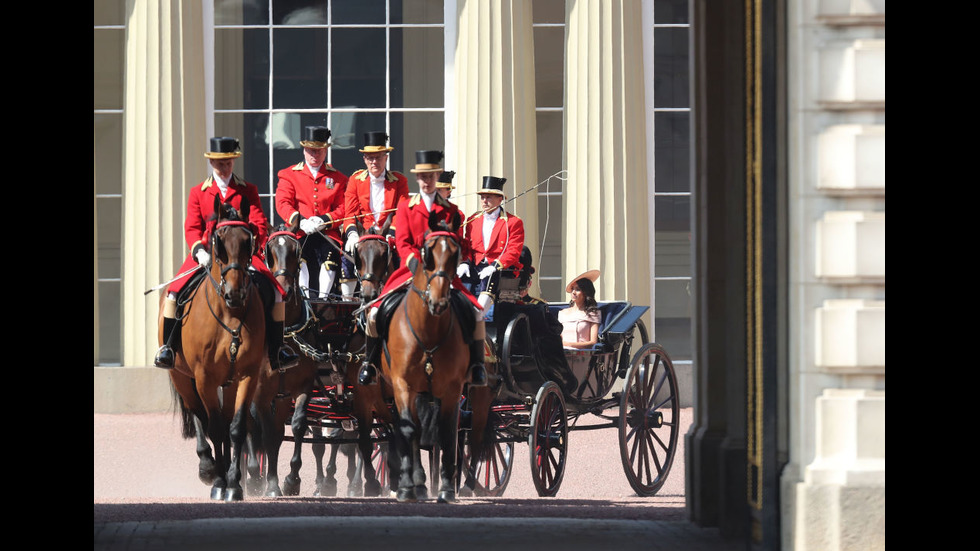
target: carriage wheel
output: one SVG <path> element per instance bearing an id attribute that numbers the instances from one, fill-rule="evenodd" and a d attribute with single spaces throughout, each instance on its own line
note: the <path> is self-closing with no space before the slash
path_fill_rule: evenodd
<path id="1" fill-rule="evenodd" d="M 663 485 L 671 467 L 677 448 L 679 417 L 679 400 L 676 374 L 669 356 L 659 344 L 650 343 L 645 345 L 636 353 L 628 371 L 620 403 L 620 416 L 618 422 L 621 458 L 630 485 L 640 496 L 647 497 L 654 495 Z"/>
<path id="2" fill-rule="evenodd" d="M 513 469 L 515 445 L 513 441 L 501 441 L 499 432 L 493 432 L 494 441 L 487 447 L 482 457 L 477 458 L 474 463 L 469 437 L 470 431 L 461 431 L 459 452 L 457 484 L 461 483 L 460 479 L 471 479 L 476 485 L 471 489 L 476 496 L 485 496 L 498 497 L 502 496 L 509 482 Z M 499 414 L 492 412 L 487 422 L 499 425 Z M 461 476 L 465 470 L 467 476 Z"/>
<path id="3" fill-rule="evenodd" d="M 532 479 L 539 496 L 547 497 L 556 495 L 563 477 L 567 452 L 567 441 L 568 431 L 564 400 L 557 384 L 551 380 L 542 385 L 537 394 L 531 414 L 531 428 L 529 436 L 529 444 Z"/>

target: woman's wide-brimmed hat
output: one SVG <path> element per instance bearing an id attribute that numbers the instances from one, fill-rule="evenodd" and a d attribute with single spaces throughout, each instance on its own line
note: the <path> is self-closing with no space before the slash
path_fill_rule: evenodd
<path id="1" fill-rule="evenodd" d="M 601 271 L 593 269 L 595 270 L 589 270 L 572 279 L 565 287 L 566 293 L 571 293 L 573 285 L 579 280 L 584 278 L 589 280 L 594 283 L 599 276 Z"/>
<path id="2" fill-rule="evenodd" d="M 322 126 L 307 126 L 304 130 L 304 138 L 299 142 L 303 147 L 315 149 L 322 149 L 330 147 L 332 145 L 329 141 L 331 134 L 330 130 L 326 127 Z"/>
<path id="3" fill-rule="evenodd" d="M 455 189 L 455 187 L 452 183 L 454 177 L 456 173 L 455 171 L 444 170 L 438 179 L 436 186 L 438 188 L 451 189 Z"/>
<path id="4" fill-rule="evenodd" d="M 365 153 L 391 152 L 394 148 L 387 145 L 389 137 L 387 133 L 383 131 L 374 131 L 364 133 L 364 147 L 358 151 Z"/>
<path id="5" fill-rule="evenodd" d="M 203 155 L 209 159 L 226 159 L 241 157 L 241 152 L 239 142 L 236 138 L 228 137 L 212 137 L 210 140 L 210 150 Z"/>
<path id="6" fill-rule="evenodd" d="M 439 165 L 444 156 L 443 151 L 433 150 L 416 151 L 416 166 L 409 172 L 416 173 L 440 172 L 444 169 Z"/>

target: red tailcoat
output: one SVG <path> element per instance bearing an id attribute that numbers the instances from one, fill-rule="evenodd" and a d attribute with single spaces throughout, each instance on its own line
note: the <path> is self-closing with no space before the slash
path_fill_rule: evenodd
<path id="1" fill-rule="evenodd" d="M 178 273 L 186 272 L 198 264 L 195 255 L 199 247 L 210 252 L 210 237 L 215 221 L 210 219 L 214 213 L 215 196 L 220 198 L 220 192 L 212 176 L 191 190 L 187 207 L 187 216 L 184 224 L 186 241 L 190 250 Z M 271 280 L 279 291 L 283 292 L 260 256 L 268 239 L 270 226 L 267 217 L 262 209 L 257 187 L 233 174 L 225 197 L 220 199 L 224 203 L 232 205 L 237 209 L 241 209 L 242 200 L 246 200 L 248 204 L 247 219 L 255 233 L 255 250 L 252 259 L 252 266 Z M 194 273 L 183 276 L 169 285 L 168 292 L 179 292 Z"/>
<path id="2" fill-rule="evenodd" d="M 370 175 L 366 169 L 361 169 L 352 174 L 347 183 L 345 198 L 345 220 L 342 231 L 345 236 L 354 228 L 356 221 L 354 217 L 359 216 L 362 225 L 365 229 L 375 225 L 382 227 L 388 217 L 396 215 L 393 210 L 401 203 L 408 198 L 408 181 L 404 175 L 396 171 L 386 171 L 384 183 L 384 211 L 391 211 L 380 213 L 376 220 L 372 213 L 370 199 Z M 395 220 L 389 229 L 395 230 Z"/>
<path id="3" fill-rule="evenodd" d="M 329 223 L 322 232 L 340 242 L 340 226 L 345 214 L 345 193 L 349 178 L 326 163 L 322 165 L 315 179 L 304 161 L 279 171 L 275 199 L 276 211 L 289 226 L 299 220 L 317 216 Z M 300 230 L 297 234 L 301 237 L 306 234 Z"/>
<path id="4" fill-rule="evenodd" d="M 483 230 L 485 214 L 481 213 L 475 217 L 471 223 L 467 224 L 465 232 L 473 263 L 478 264 L 485 258 L 488 264 L 497 264 L 498 270 L 510 267 L 519 270 L 522 266 L 519 260 L 524 244 L 524 228 L 523 221 L 518 217 L 502 209 L 495 223 L 490 236 L 489 247 L 484 247 Z"/>

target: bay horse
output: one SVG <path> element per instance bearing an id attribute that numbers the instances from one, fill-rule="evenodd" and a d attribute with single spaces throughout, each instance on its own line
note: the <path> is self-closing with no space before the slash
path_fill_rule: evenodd
<path id="1" fill-rule="evenodd" d="M 422 447 L 438 445 L 441 450 L 440 483 L 437 500 L 441 503 L 456 502 L 455 478 L 457 450 L 456 442 L 460 400 L 468 370 L 469 350 L 450 300 L 451 287 L 462 252 L 457 231 L 461 222 L 457 213 L 449 224 L 432 215 L 420 251 L 420 260 L 413 274 L 409 291 L 402 297 L 389 322 L 386 340 L 387 352 L 381 356 L 381 374 L 392 385 L 398 418 L 392 434 L 395 454 L 398 460 L 398 488 L 396 497 L 399 502 L 416 502 L 420 493 L 425 491 L 425 473 L 420 451 Z"/>
<path id="2" fill-rule="evenodd" d="M 180 404 L 183 438 L 197 437 L 197 452 L 200 459 L 199 476 L 205 484 L 212 484 L 211 499 L 240 502 L 245 496 L 241 485 L 242 472 L 240 459 L 247 432 L 248 412 L 263 364 L 267 365 L 266 318 L 261 297 L 248 272 L 255 244 L 253 232 L 242 213 L 248 212 L 248 205 L 243 202 L 240 212 L 215 197 L 215 220 L 210 239 L 211 257 L 204 281 L 192 291 L 181 317 L 180 347 L 175 354 L 175 367 L 169 371 L 173 391 Z M 157 339 L 162 345 L 164 336 L 160 328 Z M 213 457 L 205 437 L 205 433 L 213 446 Z"/>

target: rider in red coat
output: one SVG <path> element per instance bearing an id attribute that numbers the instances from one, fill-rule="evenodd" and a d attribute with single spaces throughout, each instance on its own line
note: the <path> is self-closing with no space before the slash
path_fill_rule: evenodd
<path id="1" fill-rule="evenodd" d="M 467 279 L 473 293 L 478 293 L 481 306 L 486 313 L 493 301 L 502 270 L 513 270 L 516 274 L 522 267 L 520 258 L 524 245 L 524 224 L 520 218 L 506 211 L 501 205 L 504 199 L 503 186 L 507 179 L 490 176 L 484 176 L 483 186 L 479 193 L 482 210 L 472 217 L 470 223 L 466 225 L 465 234 L 472 255 L 469 262 L 460 264 L 458 275 Z"/>
<path id="2" fill-rule="evenodd" d="M 304 138 L 300 143 L 303 147 L 304 161 L 279 171 L 275 205 L 277 212 L 290 227 L 298 222 L 300 238 L 307 236 L 303 239 L 300 287 L 308 289 L 311 276 L 316 277 L 320 298 L 326 297 L 332 288 L 341 264 L 341 239 L 340 228 L 345 211 L 345 194 L 348 177 L 325 162 L 331 132 L 326 126 L 306 126 Z M 344 297 L 353 297 L 353 285 L 348 283 L 342 290 Z M 344 263 L 347 278 L 354 277 L 350 261 Z"/>
<path id="3" fill-rule="evenodd" d="M 395 240 L 401 263 L 399 267 L 388 279 L 381 293 L 381 297 L 400 287 L 413 277 L 419 263 L 419 252 L 424 243 L 426 233 L 429 229 L 429 217 L 432 212 L 438 213 L 440 218 L 450 224 L 454 216 L 462 222 L 459 208 L 436 191 L 437 180 L 442 171 L 439 164 L 444 154 L 440 151 L 425 150 L 416 152 L 416 167 L 410 171 L 416 175 L 420 193 L 408 201 L 399 204 L 395 217 L 397 229 Z M 452 288 L 467 297 L 477 312 L 471 348 L 470 385 L 481 386 L 486 385 L 486 374 L 483 362 L 484 352 L 485 326 L 479 304 L 474 296 L 468 293 L 460 280 L 454 276 Z M 374 326 L 380 297 L 368 313 L 368 350 L 359 373 L 359 383 L 365 384 L 376 384 L 376 333 Z M 456 231 L 462 259 L 468 255 L 461 225 Z"/>
<path id="4" fill-rule="evenodd" d="M 247 219 L 255 237 L 255 251 L 251 260 L 251 268 L 260 273 L 269 280 L 275 289 L 275 305 L 272 312 L 268 312 L 267 329 L 270 361 L 274 367 L 291 365 L 297 358 L 294 352 L 282 343 L 284 311 L 283 291 L 259 255 L 264 249 L 265 242 L 268 238 L 270 226 L 262 209 L 257 187 L 233 174 L 234 160 L 241 155 L 238 139 L 228 137 L 215 137 L 210 139 L 210 151 L 204 153 L 212 168 L 212 175 L 191 190 L 188 202 L 185 224 L 185 238 L 190 251 L 178 273 L 186 274 L 171 283 L 167 289 L 162 322 L 165 341 L 155 356 L 154 362 L 155 366 L 169 369 L 174 367 L 174 354 L 171 344 L 178 337 L 180 326 L 176 317 L 178 295 L 195 273 L 194 268 L 200 266 L 207 270 L 210 264 L 210 239 L 215 221 L 213 217 L 216 199 L 233 206 L 241 212 L 243 208 L 247 210 L 243 215 Z"/>

